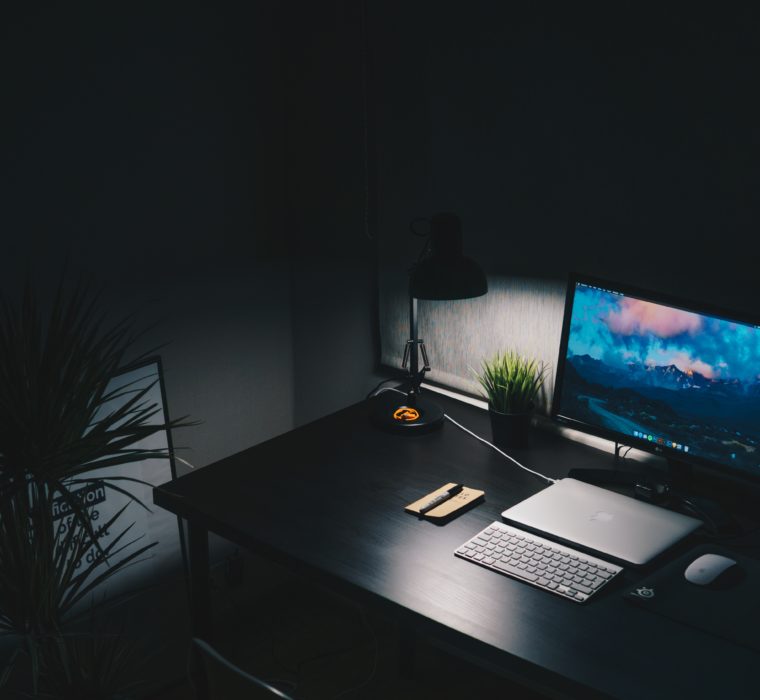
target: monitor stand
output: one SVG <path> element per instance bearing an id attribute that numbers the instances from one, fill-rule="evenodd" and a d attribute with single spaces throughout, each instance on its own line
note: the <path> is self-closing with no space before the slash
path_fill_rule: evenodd
<path id="1" fill-rule="evenodd" d="M 694 474 L 692 465 L 684 461 L 668 457 L 666 460 L 667 467 L 664 475 L 668 482 L 672 488 L 684 491 L 689 489 L 689 486 L 692 482 Z"/>
<path id="2" fill-rule="evenodd" d="M 703 520 L 708 528 L 714 535 L 727 536 L 740 534 L 744 530 L 737 520 L 719 501 L 712 497 L 707 497 L 697 494 L 706 490 L 695 488 L 695 470 L 691 464 L 676 459 L 668 458 L 667 463 L 666 477 L 669 481 L 674 500 L 697 517 Z"/>

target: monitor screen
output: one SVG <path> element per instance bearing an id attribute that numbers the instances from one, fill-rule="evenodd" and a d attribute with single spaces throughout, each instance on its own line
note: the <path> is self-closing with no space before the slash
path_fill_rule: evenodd
<path id="1" fill-rule="evenodd" d="M 737 474 L 760 476 L 760 325 L 654 294 L 594 280 L 576 277 L 570 280 L 552 413 L 556 418 L 579 429 L 685 461 L 707 464 Z"/>

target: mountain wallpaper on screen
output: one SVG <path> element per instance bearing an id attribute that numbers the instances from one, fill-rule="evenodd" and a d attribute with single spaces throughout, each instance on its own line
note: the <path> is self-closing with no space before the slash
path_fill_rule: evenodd
<path id="1" fill-rule="evenodd" d="M 626 435 L 650 439 L 673 452 L 685 452 L 746 471 L 760 472 L 760 328 L 650 302 L 578 283 L 575 290 L 560 411 L 564 416 Z"/>

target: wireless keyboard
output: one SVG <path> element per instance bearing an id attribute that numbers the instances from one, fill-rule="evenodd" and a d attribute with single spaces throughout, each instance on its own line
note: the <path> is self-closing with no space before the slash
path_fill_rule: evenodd
<path id="1" fill-rule="evenodd" d="M 535 535 L 497 521 L 487 527 L 456 550 L 455 555 L 464 559 L 531 584 L 579 603 L 585 601 L 601 589 L 622 571 L 621 567 L 580 552 Z"/>

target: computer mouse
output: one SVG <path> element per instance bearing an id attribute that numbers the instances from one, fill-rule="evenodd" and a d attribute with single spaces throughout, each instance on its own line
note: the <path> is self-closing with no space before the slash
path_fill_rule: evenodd
<path id="1" fill-rule="evenodd" d="M 743 571 L 736 561 L 726 556 L 712 553 L 708 553 L 698 557 L 685 569 L 684 576 L 687 581 L 696 585 L 717 589 L 728 587 L 742 579 Z"/>

